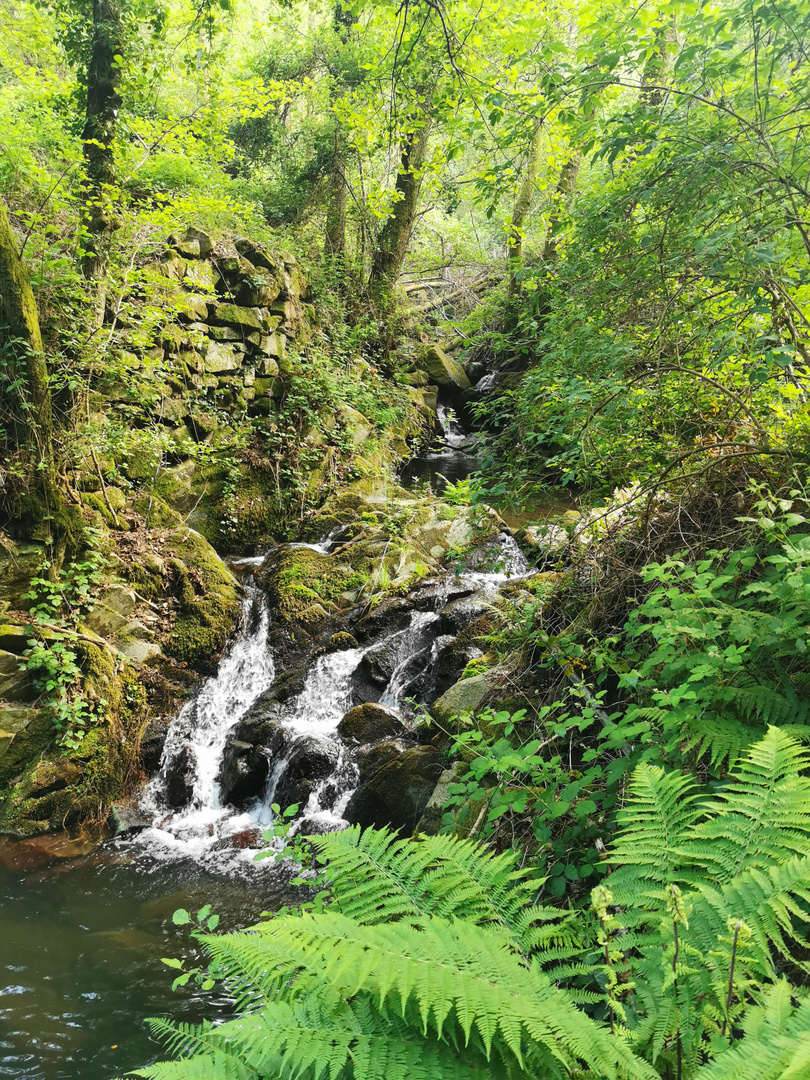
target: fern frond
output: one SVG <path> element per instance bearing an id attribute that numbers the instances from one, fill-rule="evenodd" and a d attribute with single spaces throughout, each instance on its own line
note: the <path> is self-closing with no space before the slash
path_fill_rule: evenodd
<path id="1" fill-rule="evenodd" d="M 629 787 L 628 803 L 618 816 L 621 831 L 615 840 L 610 853 L 610 861 L 621 868 L 611 876 L 610 887 L 616 896 L 653 884 L 664 886 L 676 880 L 681 862 L 680 847 L 688 829 L 693 823 L 695 815 L 696 789 L 692 778 L 676 772 L 667 773 L 659 767 L 641 763 L 634 770 Z"/>
<path id="2" fill-rule="evenodd" d="M 729 768 L 750 745 L 762 736 L 765 730 L 763 726 L 751 726 L 727 716 L 719 717 L 711 713 L 698 716 L 691 715 L 685 719 L 686 748 L 694 752 L 699 760 L 708 756 L 711 767 L 719 772 L 726 764 Z"/>
<path id="3" fill-rule="evenodd" d="M 400 918 L 434 915 L 444 918 L 463 918 L 477 925 L 498 925 L 505 929 L 522 952 L 528 951 L 543 939 L 536 931 L 536 923 L 565 919 L 567 914 L 557 909 L 533 906 L 531 901 L 537 886 L 517 866 L 517 856 L 511 851 L 496 856 L 471 840 L 437 836 L 417 840 L 401 839 L 387 830 L 352 828 L 344 831 L 310 838 L 320 861 L 326 863 L 333 904 L 342 914 L 364 924 L 376 924 Z"/>
<path id="4" fill-rule="evenodd" d="M 238 1052 L 241 1077 L 310 1077 L 314 1080 L 335 1080 L 349 1069 L 354 1080 L 432 1080 L 437 1076 L 458 1080 L 487 1080 L 494 1073 L 481 1054 L 469 1053 L 462 1061 L 445 1046 L 427 1043 L 403 1025 L 383 1023 L 368 999 L 363 997 L 353 1003 L 339 1002 L 330 1010 L 321 1009 L 318 996 L 292 1005 L 279 1001 L 252 1015 L 242 1016 L 208 1031 L 208 1040 L 213 1046 L 208 1055 L 167 1066 L 154 1066 L 148 1075 L 158 1080 L 176 1077 L 187 1080 L 209 1074 L 195 1071 L 199 1067 L 223 1068 Z M 186 1071 L 174 1071 L 179 1064 L 187 1066 Z"/>
<path id="5" fill-rule="evenodd" d="M 745 1036 L 739 1043 L 720 1054 L 714 1061 L 703 1066 L 697 1073 L 696 1080 L 806 1080 L 810 1073 L 810 1003 L 804 1002 L 794 1009 L 791 1000 L 792 990 L 785 980 L 781 980 L 768 990 L 762 1005 L 748 1010 L 742 1025 Z"/>
<path id="6" fill-rule="evenodd" d="M 392 1010 L 404 1020 L 414 1022 L 422 1033 L 446 1041 L 455 1029 L 461 1045 L 466 1046 L 477 1036 L 488 1058 L 494 1053 L 522 1065 L 527 1043 L 537 1043 L 567 1068 L 579 1060 L 601 1071 L 606 1078 L 652 1076 L 645 1066 L 635 1058 L 624 1041 L 587 1017 L 536 968 L 529 968 L 515 952 L 508 935 L 503 930 L 434 918 L 365 927 L 341 914 L 329 913 L 276 919 L 246 936 L 259 951 L 265 951 L 267 966 L 278 968 L 296 958 L 289 972 L 307 972 L 346 1001 L 361 993 L 370 995 L 381 1011 Z M 223 937 L 202 939 L 216 960 L 223 958 Z M 279 993 L 295 997 L 299 979 L 281 985 Z"/>
<path id="7" fill-rule="evenodd" d="M 806 852 L 810 846 L 810 778 L 799 774 L 810 765 L 810 754 L 778 728 L 771 727 L 763 739 L 748 750 L 733 771 L 731 784 L 700 806 L 706 819 L 693 827 L 684 844 L 685 853 L 693 861 L 707 868 L 715 880 L 722 883 L 755 866 L 767 866 Z"/>
<path id="8" fill-rule="evenodd" d="M 751 940 L 747 947 L 758 964 L 761 976 L 771 978 L 775 975 L 770 948 L 774 947 L 787 959 L 792 955 L 786 938 L 798 942 L 805 948 L 810 947 L 804 929 L 810 917 L 810 856 L 794 858 L 782 865 L 771 865 L 764 869 L 754 866 L 718 888 L 704 882 L 697 884 L 692 895 L 694 906 L 690 922 L 690 935 L 707 958 L 713 953 L 716 959 L 729 949 L 718 950 L 718 942 L 729 937 L 729 921 L 743 920 L 751 932 Z M 793 963 L 800 964 L 794 957 Z"/>

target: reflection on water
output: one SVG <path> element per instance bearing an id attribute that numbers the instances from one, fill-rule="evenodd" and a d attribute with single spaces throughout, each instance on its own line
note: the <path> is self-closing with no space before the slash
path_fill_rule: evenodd
<path id="1" fill-rule="evenodd" d="M 256 923 L 262 910 L 280 905 L 282 898 L 268 893 L 266 875 L 250 887 L 210 877 L 189 864 L 138 865 L 102 851 L 95 855 L 25 870 L 0 867 L 0 1077 L 18 1080 L 108 1080 L 164 1056 L 143 1023 L 146 1016 L 170 1016 L 184 1022 L 229 1015 L 229 1002 L 208 993 L 202 997 L 193 985 L 171 993 L 172 973 L 159 958 L 191 955 L 187 933 L 172 924 L 172 912 L 179 907 L 196 909 L 209 902 L 221 916 L 223 930 Z"/>

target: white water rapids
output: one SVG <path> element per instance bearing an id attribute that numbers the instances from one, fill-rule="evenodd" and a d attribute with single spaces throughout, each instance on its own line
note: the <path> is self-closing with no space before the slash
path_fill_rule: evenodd
<path id="1" fill-rule="evenodd" d="M 260 844 L 259 835 L 275 820 L 271 806 L 296 752 L 311 745 L 334 762 L 329 775 L 313 784 L 299 822 L 318 832 L 346 827 L 343 815 L 359 778 L 349 750 L 337 734 L 338 723 L 353 704 L 353 676 L 367 651 L 392 643 L 396 650 L 397 662 L 379 703 L 400 709 L 411 681 L 434 661 L 439 644 L 451 639 L 436 636 L 440 616 L 434 611 L 412 612 L 408 626 L 374 639 L 365 646 L 330 653 L 314 660 L 300 692 L 280 707 L 279 725 L 284 747 L 271 758 L 263 795 L 240 811 L 222 800 L 220 777 L 229 736 L 255 702 L 272 685 L 277 673 L 268 638 L 271 617 L 265 596 L 253 585 L 248 583 L 238 630 L 215 675 L 206 681 L 169 726 L 160 769 L 147 785 L 140 807 L 151 823 L 132 842 L 155 859 L 191 859 L 219 872 L 252 858 Z M 479 595 L 491 596 L 504 581 L 525 575 L 531 569 L 512 538 L 502 534 L 494 563 L 465 573 L 459 582 Z M 436 596 L 436 606 L 443 606 L 452 579 L 449 574 Z M 242 566 L 258 566 L 262 559 L 239 560 Z M 316 547 L 323 552 L 332 538 L 328 538 Z"/>

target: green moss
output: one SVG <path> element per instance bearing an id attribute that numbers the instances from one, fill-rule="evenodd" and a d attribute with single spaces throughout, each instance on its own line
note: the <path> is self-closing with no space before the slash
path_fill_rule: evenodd
<path id="1" fill-rule="evenodd" d="M 270 574 L 268 583 L 271 600 L 283 621 L 312 623 L 324 617 L 331 611 L 337 610 L 342 604 L 342 593 L 359 587 L 366 579 L 364 575 L 351 567 L 336 561 L 333 557 L 308 549 L 300 548 L 283 553 Z"/>
<path id="2" fill-rule="evenodd" d="M 160 495 L 143 493 L 136 500 L 134 504 L 135 509 L 145 520 L 149 527 L 154 528 L 174 527 L 181 523 L 180 515 L 170 507 L 168 503 Z"/>
<path id="3" fill-rule="evenodd" d="M 75 645 L 84 676 L 83 697 L 99 703 L 98 723 L 91 727 L 79 745 L 67 752 L 55 746 L 46 747 L 35 756 L 10 788 L 0 807 L 0 831 L 22 838 L 65 829 L 73 831 L 90 822 L 102 822 L 111 803 L 126 794 L 138 781 L 137 758 L 139 739 L 148 719 L 145 692 L 129 665 L 119 668 L 114 653 L 82 639 Z"/>
<path id="4" fill-rule="evenodd" d="M 173 573 L 173 590 L 181 605 L 181 615 L 167 642 L 167 652 L 176 659 L 193 666 L 210 660 L 224 647 L 232 630 L 239 611 L 236 582 L 228 569 L 204 537 L 189 528 L 178 528 L 168 535 L 166 541 L 167 565 Z"/>

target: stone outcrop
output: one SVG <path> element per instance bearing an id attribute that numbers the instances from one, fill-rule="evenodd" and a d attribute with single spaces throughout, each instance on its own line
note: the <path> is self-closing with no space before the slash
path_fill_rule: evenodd
<path id="1" fill-rule="evenodd" d="M 430 345 L 421 352 L 419 359 L 420 368 L 426 372 L 430 380 L 440 387 L 452 387 L 457 390 L 465 390 L 470 388 L 470 381 L 461 363 L 448 354 L 438 345 Z"/>
<path id="2" fill-rule="evenodd" d="M 406 750 L 389 760 L 355 791 L 345 812 L 348 820 L 363 827 L 388 825 L 407 834 L 412 833 L 427 805 L 444 770 L 440 751 L 434 746 L 418 746 Z"/>
<path id="3" fill-rule="evenodd" d="M 368 744 L 379 740 L 396 738 L 405 734 L 407 730 L 399 713 L 393 709 L 374 703 L 364 703 L 348 711 L 339 723 L 337 731 L 340 737 L 350 744 Z"/>

